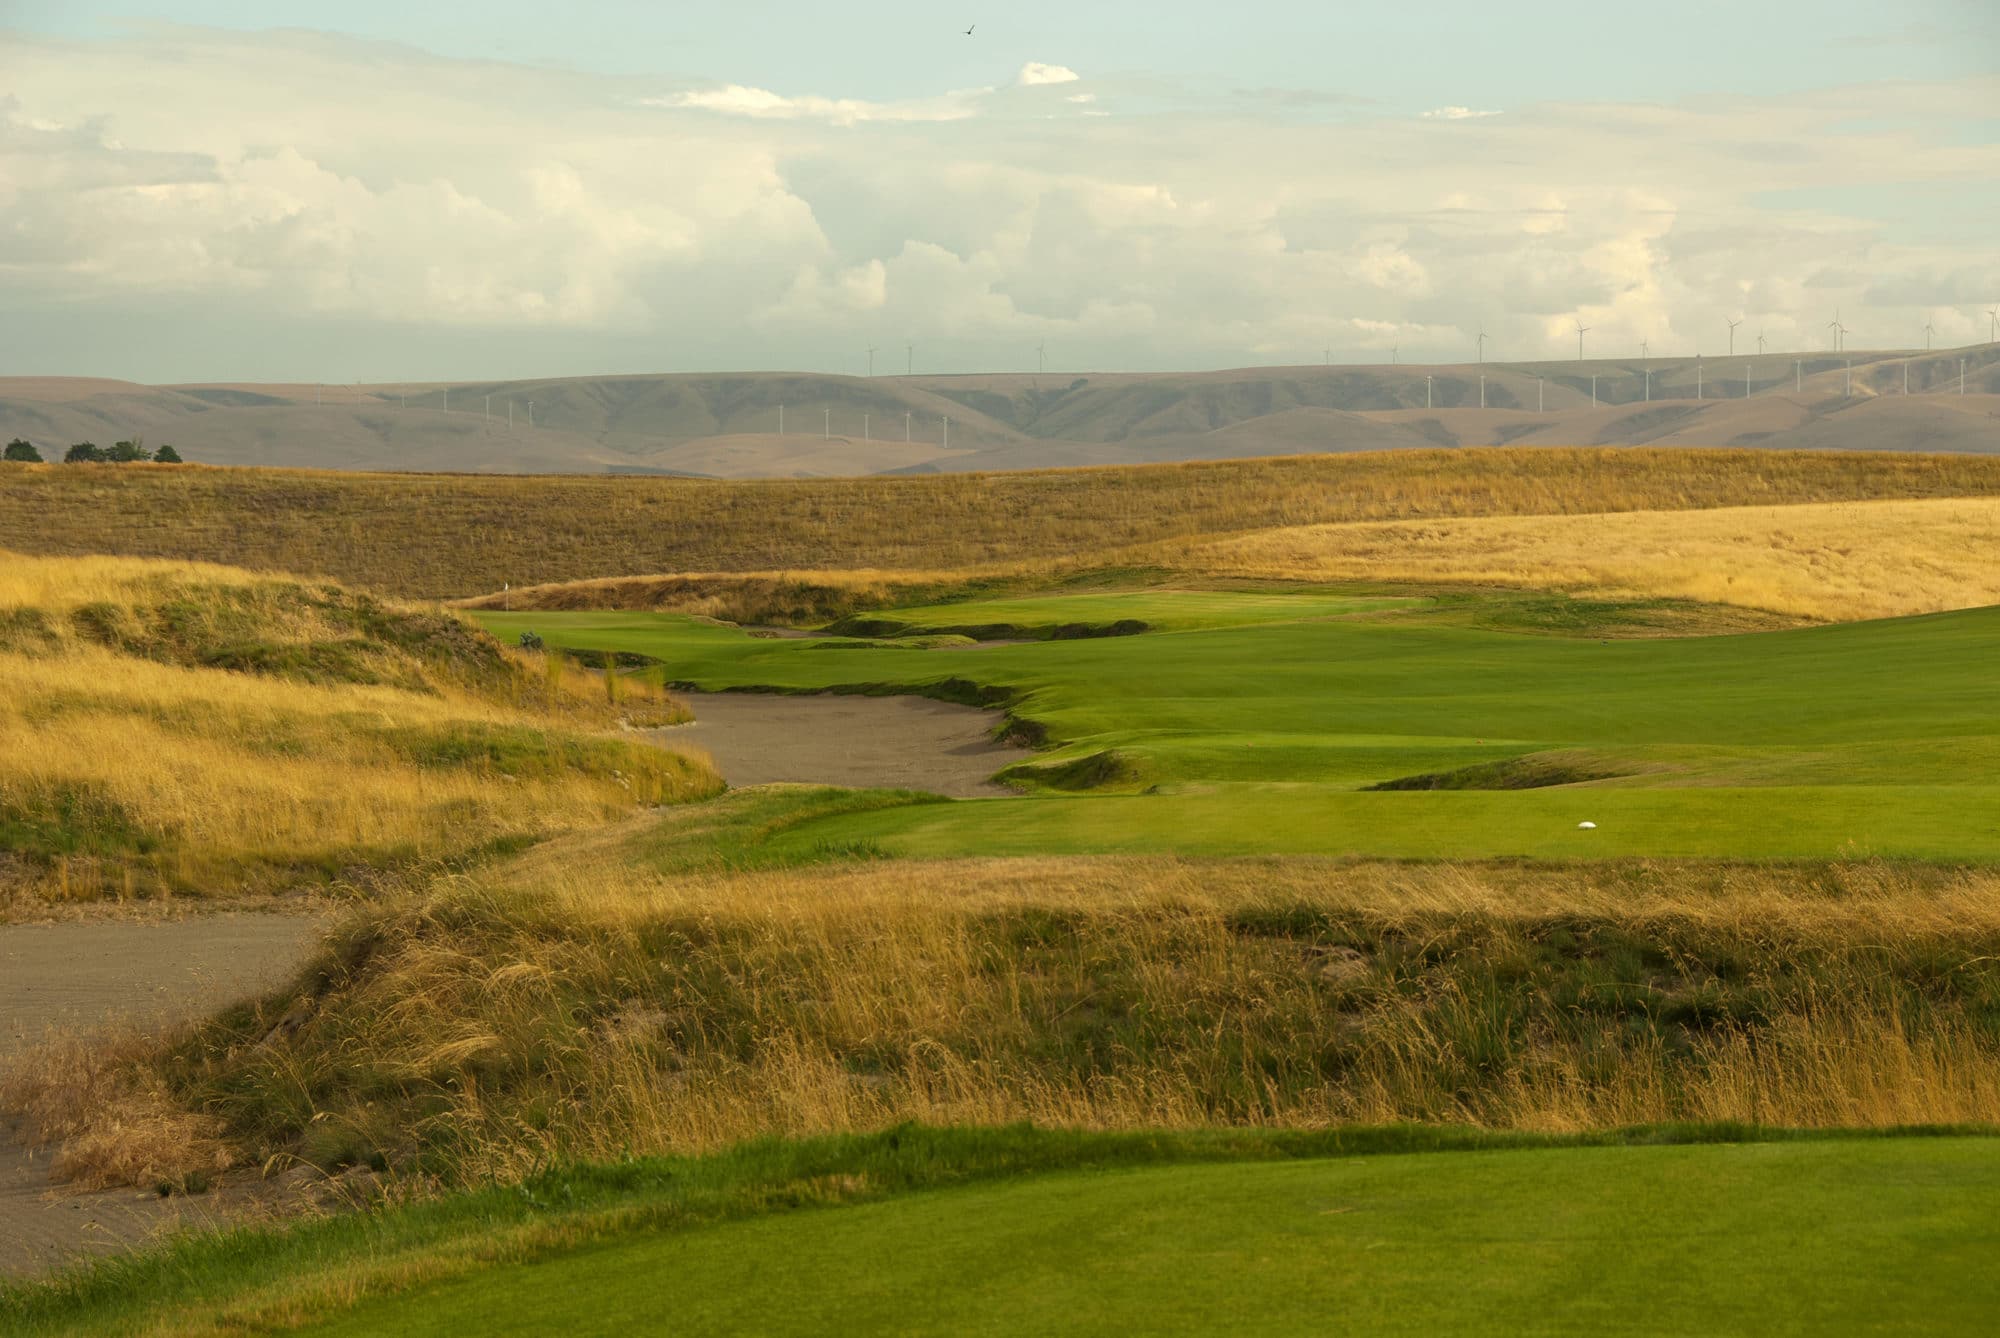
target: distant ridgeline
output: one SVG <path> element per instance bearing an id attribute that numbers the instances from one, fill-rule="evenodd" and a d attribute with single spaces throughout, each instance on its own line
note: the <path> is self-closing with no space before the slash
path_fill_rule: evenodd
<path id="1" fill-rule="evenodd" d="M 185 462 L 172 444 L 164 444 L 155 451 L 149 451 L 144 447 L 142 436 L 127 440 L 120 440 L 107 449 L 88 441 L 72 444 L 63 455 L 63 463 L 109 463 L 152 462 L 174 464 Z M 4 461 L 43 464 L 44 458 L 37 447 L 25 439 L 15 438 L 4 448 Z"/>

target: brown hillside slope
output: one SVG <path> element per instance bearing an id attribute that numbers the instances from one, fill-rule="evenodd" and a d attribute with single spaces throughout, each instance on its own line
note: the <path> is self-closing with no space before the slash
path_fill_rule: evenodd
<path id="1" fill-rule="evenodd" d="M 1878 499 L 2000 495 L 2000 457 L 1620 449 L 1498 449 L 1391 452 L 1012 474 L 789 481 L 723 481 L 662 478 L 423 476 L 139 466 L 0 466 L 0 546 L 37 554 L 107 553 L 197 559 L 334 578 L 411 597 L 461 597 L 513 585 L 675 572 L 864 568 L 930 570 L 1059 559 L 1136 544 L 1294 525 L 1456 516 L 1559 515 Z"/>

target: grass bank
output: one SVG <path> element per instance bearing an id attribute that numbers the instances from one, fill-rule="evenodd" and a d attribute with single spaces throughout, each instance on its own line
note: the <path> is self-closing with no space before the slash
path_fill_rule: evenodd
<path id="1" fill-rule="evenodd" d="M 984 475 L 784 481 L 711 481 L 653 478 L 426 476 L 182 467 L 21 466 L 0 471 L 0 536 L 43 555 L 102 553 L 215 561 L 320 576 L 403 597 L 464 597 L 520 585 L 675 572 L 778 572 L 825 568 L 933 571 L 1012 563 L 1049 564 L 1130 545 L 1277 527 L 1357 521 L 1501 515 L 1548 515 L 2000 494 L 2000 460 L 1971 456 L 1664 449 L 1498 449 L 1321 456 Z"/>
<path id="2" fill-rule="evenodd" d="M 608 701 L 603 679 L 510 652 L 460 615 L 315 584 L 208 566 L 118 559 L 47 559 L 4 554 L 0 584 L 0 901 L 235 892 L 314 884 L 519 847 L 551 834 L 611 820 L 643 806 L 712 793 L 719 785 L 703 765 L 606 734 L 623 716 L 660 724 L 685 714 L 661 691 L 634 683 L 618 702 Z"/>
<path id="3" fill-rule="evenodd" d="M 750 873 L 689 867 L 670 831 L 644 829 L 554 843 L 494 875 L 451 878 L 414 903 L 361 908 L 293 990 L 222 1016 L 139 1059 L 137 1084 L 215 1122 L 200 1164 L 213 1168 L 218 1145 L 244 1165 L 381 1166 L 449 1185 L 516 1179 L 549 1162 L 718 1148 L 761 1133 L 814 1134 L 926 1122 L 1037 1122 L 1075 1128 L 1317 1127 L 1402 1120 L 1556 1132 L 1694 1119 L 1821 1127 L 2000 1121 L 2000 889 L 1995 875 L 1882 865 L 1786 869 L 1661 863 L 1562 869 L 1334 864 L 1316 861 L 1017 860 L 945 864 L 849 862 Z M 131 1112 L 73 1099 L 73 1070 L 28 1068 L 13 1099 L 82 1149 L 105 1120 L 134 1128 Z"/>

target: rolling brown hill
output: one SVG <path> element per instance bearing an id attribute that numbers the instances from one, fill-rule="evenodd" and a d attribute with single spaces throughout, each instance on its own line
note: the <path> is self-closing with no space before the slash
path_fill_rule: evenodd
<path id="1" fill-rule="evenodd" d="M 792 373 L 638 375 L 398 386 L 210 385 L 158 386 L 79 378 L 0 378 L 0 437 L 29 439 L 54 459 L 73 441 L 173 443 L 188 460 L 216 464 L 495 473 L 650 473 L 734 477 L 822 477 L 894 472 L 981 471 L 1470 445 L 1647 445 L 2000 452 L 2000 344 L 1958 350 L 1691 360 L 1557 362 L 1445 366 L 1247 368 L 1203 373 L 850 377 Z"/>
<path id="2" fill-rule="evenodd" d="M 1073 470 L 798 480 L 712 480 L 664 477 L 437 475 L 139 465 L 0 465 L 0 571 L 9 552 L 51 556 L 98 554 L 183 558 L 338 579 L 379 592 L 416 597 L 470 596 L 526 585 L 669 573 L 794 573 L 832 568 L 923 573 L 996 565 L 1056 566 L 1088 553 L 1315 525 L 1493 516 L 1554 516 L 2000 495 L 2000 455 L 1639 449 L 1504 448 L 1327 454 Z"/>

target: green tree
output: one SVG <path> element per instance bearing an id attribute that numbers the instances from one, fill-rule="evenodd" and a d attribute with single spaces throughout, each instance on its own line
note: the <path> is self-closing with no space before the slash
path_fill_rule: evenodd
<path id="1" fill-rule="evenodd" d="M 29 442 L 23 439 L 16 438 L 8 443 L 4 450 L 4 460 L 16 462 L 41 463 L 43 458 L 37 449 Z"/>
<path id="2" fill-rule="evenodd" d="M 116 442 L 106 456 L 110 461 L 122 463 L 146 461 L 151 458 L 139 439 Z"/>
<path id="3" fill-rule="evenodd" d="M 82 442 L 71 445 L 64 457 L 65 463 L 102 462 L 108 459 L 108 452 L 90 442 Z"/>
<path id="4" fill-rule="evenodd" d="M 176 464 L 184 462 L 182 457 L 171 444 L 163 444 L 153 456 L 154 462 Z"/>

